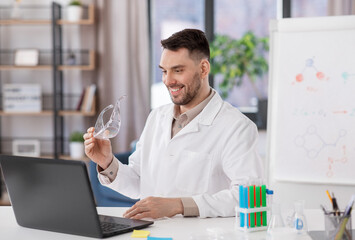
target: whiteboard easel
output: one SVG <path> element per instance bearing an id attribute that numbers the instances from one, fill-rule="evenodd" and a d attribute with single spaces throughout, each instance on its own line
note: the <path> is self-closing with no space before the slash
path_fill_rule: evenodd
<path id="1" fill-rule="evenodd" d="M 275 179 L 281 181 L 344 184 L 355 184 L 355 16 L 342 16 L 340 17 L 301 18 L 274 20 L 270 21 L 270 74 L 268 130 L 268 158 L 271 176 Z"/>

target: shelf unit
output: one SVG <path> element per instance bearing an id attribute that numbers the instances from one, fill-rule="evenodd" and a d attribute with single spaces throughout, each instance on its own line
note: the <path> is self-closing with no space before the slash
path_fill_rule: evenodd
<path id="1" fill-rule="evenodd" d="M 92 111 L 86 112 L 64 109 L 64 99 L 63 84 L 64 80 L 63 71 L 94 71 L 96 65 L 95 54 L 95 50 L 91 49 L 87 51 L 88 61 L 82 64 L 74 65 L 66 65 L 63 60 L 65 53 L 62 42 L 63 37 L 62 28 L 67 25 L 89 26 L 93 26 L 95 22 L 95 12 L 93 3 L 87 7 L 87 18 L 74 22 L 70 22 L 62 18 L 62 14 L 63 8 L 57 3 L 53 2 L 50 7 L 51 15 L 51 19 L 0 19 L 0 27 L 5 26 L 9 27 L 14 26 L 51 26 L 52 48 L 49 52 L 51 55 L 51 62 L 42 64 L 35 66 L 16 66 L 10 63 L 4 64 L 0 62 L 0 71 L 51 71 L 52 73 L 52 109 L 45 109 L 40 112 L 5 112 L 0 110 L 0 118 L 15 117 L 40 117 L 49 117 L 53 118 L 53 155 L 40 156 L 43 157 L 69 159 L 64 150 L 64 145 L 67 140 L 64 138 L 65 118 L 73 116 L 86 117 L 92 117 L 96 115 L 95 109 L 96 105 L 94 101 Z M 3 153 L 2 148 L 0 143 L 0 153 Z M 79 160 L 87 160 L 85 157 Z M 0 138 L 2 138 L 1 132 L 0 130 Z M 0 124 L 1 129 L 2 124 Z"/>
<path id="2" fill-rule="evenodd" d="M 63 38 L 62 27 L 66 25 L 94 25 L 94 6 L 89 4 L 88 11 L 88 18 L 75 22 L 71 22 L 62 19 L 62 7 L 53 1 L 52 6 L 52 14 L 53 58 L 52 62 L 53 66 L 52 68 L 53 72 L 54 86 L 53 90 L 54 96 L 54 125 L 56 126 L 54 130 L 55 141 L 54 150 L 56 158 L 70 159 L 68 156 L 64 155 L 64 136 L 63 132 L 64 126 L 65 116 L 81 116 L 88 117 L 95 116 L 95 101 L 91 112 L 72 111 L 63 110 L 64 106 L 63 105 L 63 71 L 70 70 L 91 71 L 95 69 L 95 53 L 92 49 L 89 53 L 89 65 L 81 65 L 69 66 L 63 64 L 62 40 Z"/>

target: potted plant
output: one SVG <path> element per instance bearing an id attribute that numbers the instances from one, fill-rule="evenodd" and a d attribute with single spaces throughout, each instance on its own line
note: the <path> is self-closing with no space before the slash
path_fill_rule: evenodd
<path id="1" fill-rule="evenodd" d="M 84 146 L 83 141 L 84 143 L 83 133 L 78 131 L 74 131 L 76 132 L 71 133 L 69 140 L 70 142 L 69 147 L 70 153 L 70 157 L 73 158 L 78 159 L 83 157 L 84 155 Z"/>
<path id="2" fill-rule="evenodd" d="M 268 72 L 268 63 L 265 55 L 269 51 L 268 38 L 266 37 L 256 37 L 253 32 L 249 31 L 244 34 L 241 39 L 234 39 L 226 35 L 217 35 L 211 45 L 211 75 L 222 75 L 223 79 L 219 85 L 220 92 L 223 98 L 227 98 L 230 91 L 235 87 L 241 86 L 245 80 L 249 80 L 254 91 L 258 99 L 258 113 L 264 115 L 257 118 L 264 118 L 263 123 L 258 123 L 262 128 L 266 128 L 266 111 L 267 101 L 256 85 L 256 81 L 262 79 L 262 76 Z"/>
<path id="3" fill-rule="evenodd" d="M 67 20 L 69 21 L 73 21 L 73 22 L 81 20 L 83 12 L 82 5 L 82 4 L 80 0 L 72 0 L 69 4 L 67 8 Z"/>

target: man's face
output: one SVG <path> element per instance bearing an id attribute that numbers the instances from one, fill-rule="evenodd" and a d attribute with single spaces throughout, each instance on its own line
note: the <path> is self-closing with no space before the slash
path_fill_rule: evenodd
<path id="1" fill-rule="evenodd" d="M 177 51 L 173 51 L 166 49 L 163 50 L 159 67 L 162 69 L 162 80 L 168 89 L 171 98 L 174 104 L 179 105 L 186 105 L 193 104 L 193 101 L 200 92 L 202 80 L 200 76 L 200 63 L 190 58 L 188 50 L 184 48 Z"/>

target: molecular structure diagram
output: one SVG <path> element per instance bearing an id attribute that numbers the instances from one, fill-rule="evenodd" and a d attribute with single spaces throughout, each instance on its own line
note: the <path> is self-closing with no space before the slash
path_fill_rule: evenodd
<path id="1" fill-rule="evenodd" d="M 295 141 L 295 145 L 302 148 L 306 151 L 308 158 L 313 159 L 317 158 L 317 157 L 321 151 L 327 147 L 336 147 L 340 139 L 344 137 L 347 133 L 345 129 L 339 130 L 339 131 L 337 139 L 331 143 L 326 143 L 322 137 L 317 133 L 317 129 L 314 125 L 310 125 L 304 134 L 296 136 Z"/>
<path id="2" fill-rule="evenodd" d="M 355 74 L 351 74 L 347 72 L 343 72 L 342 75 L 343 80 L 344 78 L 344 83 L 347 83 L 347 80 L 351 79 L 355 79 Z"/>
<path id="3" fill-rule="evenodd" d="M 339 159 L 328 157 L 328 170 L 326 174 L 329 178 L 333 177 L 334 174 L 333 169 L 333 164 L 337 162 L 340 163 L 346 163 L 348 159 L 347 160 L 346 147 L 345 145 L 342 146 L 343 152 L 343 156 L 340 158 Z"/>
<path id="4" fill-rule="evenodd" d="M 325 74 L 322 72 L 317 70 L 317 68 L 315 67 L 313 58 L 308 58 L 305 63 L 305 67 L 302 72 L 296 75 L 296 82 L 300 83 L 304 81 L 304 73 L 307 68 L 310 68 L 314 70 L 316 74 L 315 74 L 317 79 L 320 80 L 326 80 L 325 78 Z"/>

